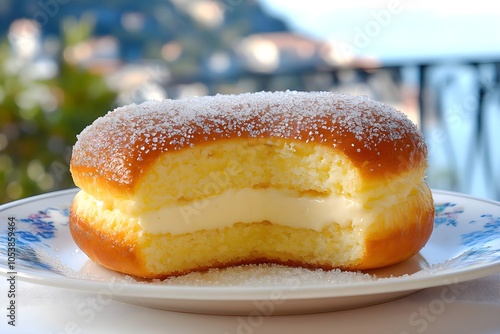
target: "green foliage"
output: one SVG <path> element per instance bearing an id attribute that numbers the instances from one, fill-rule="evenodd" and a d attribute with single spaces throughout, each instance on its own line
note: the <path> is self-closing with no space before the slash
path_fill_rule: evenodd
<path id="1" fill-rule="evenodd" d="M 88 38 L 92 30 L 82 21 L 78 22 L 73 19 L 69 19 L 63 23 L 63 45 L 57 60 L 58 72 L 52 79 L 44 80 L 33 78 L 35 67 L 32 60 L 16 56 L 7 42 L 0 43 L 0 202 L 5 202 L 32 195 L 74 186 L 69 171 L 69 162 L 72 146 L 76 140 L 76 135 L 97 118 L 113 108 L 116 98 L 116 93 L 108 88 L 102 76 L 64 60 L 64 51 L 68 44 L 73 45 Z"/>

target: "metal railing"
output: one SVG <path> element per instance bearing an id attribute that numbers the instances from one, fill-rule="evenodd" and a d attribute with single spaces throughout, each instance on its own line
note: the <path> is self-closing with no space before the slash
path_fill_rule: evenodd
<path id="1" fill-rule="evenodd" d="M 262 73 L 248 72 L 236 77 L 224 78 L 205 78 L 202 82 L 207 88 L 207 94 L 236 91 L 243 81 L 246 86 L 241 91 L 284 90 L 325 90 L 340 91 L 366 95 L 395 106 L 409 115 L 419 125 L 429 147 L 429 156 L 428 183 L 434 188 L 460 192 L 477 196 L 500 200 L 500 150 L 496 147 L 500 140 L 500 58 L 482 62 L 461 60 L 457 61 L 442 61 L 383 65 L 379 66 L 348 66 L 292 69 L 275 73 Z M 164 87 L 171 97 L 175 98 L 175 87 L 180 83 L 171 79 Z"/>

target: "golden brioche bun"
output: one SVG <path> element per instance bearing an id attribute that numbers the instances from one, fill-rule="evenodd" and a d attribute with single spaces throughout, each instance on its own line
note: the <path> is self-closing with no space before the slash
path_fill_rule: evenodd
<path id="1" fill-rule="evenodd" d="M 427 163 L 427 150 L 420 132 L 403 114 L 384 104 L 362 97 L 331 93 L 263 92 L 231 96 L 198 97 L 181 100 L 154 101 L 119 108 L 97 120 L 79 135 L 71 160 L 71 172 L 75 182 L 81 189 L 73 201 L 70 212 L 70 230 L 77 245 L 93 260 L 108 268 L 132 275 L 151 278 L 161 278 L 209 268 L 251 263 L 277 263 L 315 268 L 361 270 L 389 265 L 412 257 L 425 245 L 432 231 L 434 214 L 432 195 L 424 180 Z M 219 227 L 191 228 L 187 221 L 170 221 L 161 217 L 153 224 L 146 224 L 145 215 L 165 208 L 190 207 L 196 212 L 203 205 L 231 191 L 246 190 L 273 189 L 300 198 L 339 198 L 355 206 L 358 214 L 342 222 L 333 219 L 319 228 L 305 222 L 298 227 L 266 220 L 254 221 L 235 220 Z M 221 221 L 225 210 L 221 207 Z"/>

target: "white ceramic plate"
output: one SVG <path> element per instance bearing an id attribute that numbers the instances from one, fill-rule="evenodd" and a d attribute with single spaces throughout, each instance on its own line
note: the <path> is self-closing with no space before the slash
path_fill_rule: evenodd
<path id="1" fill-rule="evenodd" d="M 99 302 L 105 303 L 111 298 L 129 303 L 156 308 L 178 311 L 213 314 L 249 314 L 264 315 L 309 313 L 345 309 L 376 304 L 404 296 L 421 289 L 446 285 L 450 292 L 459 291 L 461 282 L 500 272 L 500 203 L 449 192 L 433 191 L 436 208 L 435 228 L 430 240 L 417 256 L 397 265 L 379 270 L 362 273 L 297 269 L 278 266 L 249 266 L 191 274 L 183 277 L 161 281 L 138 281 L 130 277 L 107 270 L 95 264 L 74 244 L 68 229 L 68 208 L 77 188 L 24 199 L 0 206 L 0 273 L 7 276 L 14 275 L 19 279 L 43 285 L 79 290 L 94 294 Z M 16 257 L 9 260 L 9 221 L 15 223 Z"/>

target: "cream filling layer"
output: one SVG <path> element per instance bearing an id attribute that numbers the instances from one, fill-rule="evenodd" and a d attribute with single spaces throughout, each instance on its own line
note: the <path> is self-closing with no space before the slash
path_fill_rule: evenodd
<path id="1" fill-rule="evenodd" d="M 364 208 L 359 202 L 342 196 L 334 195 L 317 196 L 301 195 L 296 192 L 279 190 L 270 188 L 262 189 L 250 189 L 229 190 L 219 195 L 180 206 L 165 207 L 155 211 L 143 212 L 136 217 L 145 232 L 156 234 L 169 233 L 175 235 L 213 229 L 228 227 L 236 223 L 248 223 L 268 221 L 274 224 L 297 228 L 311 229 L 319 231 L 334 222 L 342 226 L 353 224 L 359 225 L 370 224 L 375 217 L 375 212 Z"/>

